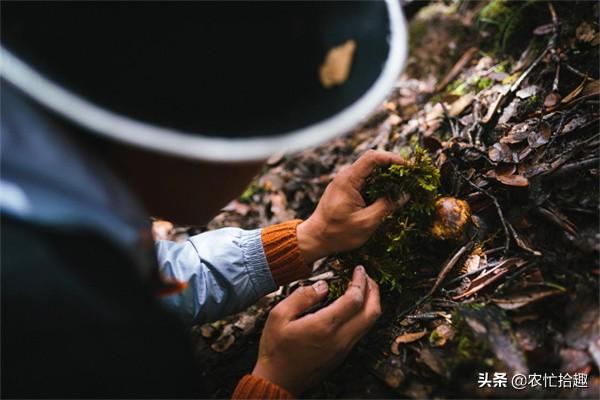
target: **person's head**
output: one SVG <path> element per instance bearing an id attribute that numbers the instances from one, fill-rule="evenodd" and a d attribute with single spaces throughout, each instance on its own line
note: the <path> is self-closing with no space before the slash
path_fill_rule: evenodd
<path id="1" fill-rule="evenodd" d="M 275 152 L 298 150 L 348 131 L 381 102 L 399 75 L 407 51 L 404 21 L 397 0 L 375 2 L 145 2 L 141 3 L 99 2 L 48 3 L 4 2 L 2 8 L 2 77 L 37 102 L 80 127 L 83 134 L 96 135 L 108 144 L 99 153 L 140 196 L 151 214 L 186 223 L 202 223 L 241 191 L 259 170 L 262 162 Z"/>

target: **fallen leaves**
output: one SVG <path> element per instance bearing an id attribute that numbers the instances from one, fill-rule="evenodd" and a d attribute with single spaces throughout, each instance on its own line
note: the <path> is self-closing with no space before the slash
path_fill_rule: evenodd
<path id="1" fill-rule="evenodd" d="M 503 143 L 496 143 L 490 147 L 488 151 L 488 156 L 492 162 L 503 162 L 510 163 L 514 161 L 514 157 L 511 148 L 507 145 Z"/>
<path id="2" fill-rule="evenodd" d="M 577 28 L 575 33 L 577 40 L 582 42 L 589 43 L 593 46 L 597 46 L 600 42 L 600 34 L 596 31 L 592 25 L 587 22 L 582 22 Z"/>
<path id="3" fill-rule="evenodd" d="M 520 288 L 514 292 L 495 297 L 492 298 L 492 301 L 501 308 L 507 310 L 514 310 L 553 296 L 561 295 L 565 293 L 565 289 L 558 289 L 555 287 L 550 287 L 542 285 L 526 288 Z"/>
<path id="4" fill-rule="evenodd" d="M 429 337 L 429 342 L 432 346 L 437 347 L 441 347 L 445 345 L 449 341 L 453 339 L 455 335 L 455 332 L 451 325 L 447 324 L 441 324 L 433 331 Z"/>
<path id="5" fill-rule="evenodd" d="M 529 146 L 534 149 L 542 146 L 548 143 L 552 135 L 550 126 L 547 122 L 542 122 L 537 128 L 528 134 L 527 139 Z"/>
<path id="6" fill-rule="evenodd" d="M 526 261 L 518 257 L 514 257 L 503 260 L 487 270 L 481 272 L 479 276 L 470 281 L 468 285 L 461 294 L 453 297 L 454 300 L 459 300 L 473 295 L 496 281 L 512 269 L 521 267 L 526 264 Z"/>
<path id="7" fill-rule="evenodd" d="M 399 349 L 399 345 L 413 342 L 418 340 L 427 335 L 427 331 L 423 331 L 421 332 L 417 332 L 407 333 L 397 336 L 393 342 L 390 349 L 393 354 L 399 355 L 400 353 Z"/>
<path id="8" fill-rule="evenodd" d="M 498 181 L 508 186 L 522 187 L 526 187 L 530 184 L 529 183 L 528 179 L 524 176 L 516 174 L 512 174 L 514 175 L 497 175 L 496 178 Z"/>
<path id="9" fill-rule="evenodd" d="M 510 129 L 505 136 L 501 138 L 499 142 L 503 144 L 514 144 L 519 143 L 528 138 L 530 132 L 536 124 L 536 120 L 526 120 L 525 122 L 514 124 Z"/>

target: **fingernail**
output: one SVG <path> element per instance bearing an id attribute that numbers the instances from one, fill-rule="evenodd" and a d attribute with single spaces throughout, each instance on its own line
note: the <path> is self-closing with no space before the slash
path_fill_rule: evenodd
<path id="1" fill-rule="evenodd" d="M 313 284 L 312 286 L 316 293 L 321 295 L 327 293 L 328 289 L 328 285 L 326 281 L 320 280 Z"/>
<path id="2" fill-rule="evenodd" d="M 366 275 L 366 272 L 363 266 L 362 265 L 358 265 L 360 266 L 357 266 L 355 270 L 358 272 L 362 273 L 362 274 Z"/>

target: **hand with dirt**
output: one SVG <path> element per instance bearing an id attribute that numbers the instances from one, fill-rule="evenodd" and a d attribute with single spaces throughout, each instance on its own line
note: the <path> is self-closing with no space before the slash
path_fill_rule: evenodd
<path id="1" fill-rule="evenodd" d="M 379 289 L 377 285 L 366 273 L 363 267 L 359 266 L 354 270 L 352 282 L 345 293 L 330 305 L 315 312 L 300 316 L 305 312 L 327 298 L 328 288 L 326 281 L 320 281 L 310 286 L 301 287 L 280 303 L 271 311 L 262 334 L 257 362 L 252 375 L 269 380 L 297 396 L 316 383 L 341 363 L 350 350 L 374 323 L 381 313 Z"/>
<path id="2" fill-rule="evenodd" d="M 338 173 L 326 189 L 314 213 L 305 221 L 298 226 L 297 231 L 298 243 L 305 262 L 309 264 L 322 257 L 338 252 L 351 250 L 359 247 L 366 242 L 385 217 L 407 201 L 407 196 L 399 203 L 395 203 L 384 197 L 380 198 L 372 204 L 367 206 L 360 192 L 365 180 L 376 166 L 394 164 L 404 164 L 403 158 L 393 153 L 369 150 L 354 163 L 354 164 Z"/>

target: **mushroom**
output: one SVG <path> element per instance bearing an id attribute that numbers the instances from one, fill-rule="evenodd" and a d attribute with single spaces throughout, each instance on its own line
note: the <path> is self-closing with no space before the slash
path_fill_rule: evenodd
<path id="1" fill-rule="evenodd" d="M 433 225 L 431 229 L 432 234 L 435 238 L 443 240 L 450 239 L 457 239 L 461 237 L 470 219 L 471 213 L 469 205 L 466 201 L 451 197 L 440 197 L 435 204 L 435 215 Z"/>

